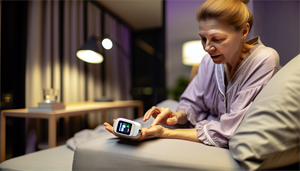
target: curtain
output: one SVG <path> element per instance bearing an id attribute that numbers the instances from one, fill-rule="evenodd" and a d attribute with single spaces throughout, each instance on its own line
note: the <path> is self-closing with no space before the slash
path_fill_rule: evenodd
<path id="1" fill-rule="evenodd" d="M 87 87 L 88 85 L 87 92 L 88 90 L 87 99 L 88 101 L 92 101 L 97 98 L 101 98 L 102 96 L 102 85 L 103 87 L 101 80 L 101 71 L 102 63 L 98 64 L 93 64 L 87 63 Z M 95 43 L 97 43 L 99 50 L 101 50 L 101 43 L 100 39 L 101 33 L 101 10 L 89 1 L 87 4 L 87 38 L 89 39 L 92 35 L 94 36 L 99 40 Z M 90 127 L 92 128 L 96 127 L 99 123 L 103 123 L 101 114 L 100 116 L 99 114 L 100 112 L 91 112 L 88 116 L 88 122 Z M 106 113 L 102 112 L 102 115 Z"/>
<path id="2" fill-rule="evenodd" d="M 51 2 L 49 1 L 43 3 L 42 1 L 33 1 L 29 3 L 28 30 L 27 54 L 26 67 L 26 107 L 38 105 L 36 104 L 42 101 L 42 88 L 51 87 L 51 57 L 56 63 L 59 57 L 58 51 L 57 51 L 59 47 L 58 34 L 55 34 L 54 30 L 58 30 L 57 29 L 59 23 L 52 11 L 58 11 L 58 2 L 56 1 Z"/>
<path id="3" fill-rule="evenodd" d="M 64 1 L 56 1 L 49 0 L 45 1 L 29 1 L 27 56 L 26 63 L 26 83 L 25 87 L 26 91 L 26 107 L 33 107 L 43 100 L 42 93 L 42 88 L 60 88 L 60 94 L 57 100 L 67 103 L 86 101 L 92 101 L 96 98 L 102 98 L 102 93 L 101 70 L 102 64 L 89 64 L 79 60 L 76 56 L 76 52 L 85 42 L 85 33 L 87 40 L 92 35 L 100 38 L 101 32 L 101 9 L 91 2 L 86 2 L 82 0 Z M 104 60 L 106 60 L 105 67 L 106 82 L 105 83 L 105 92 L 107 96 L 116 100 L 131 100 L 130 90 L 131 88 L 130 81 L 130 48 L 130 30 L 125 26 L 117 21 L 110 15 L 105 13 L 105 32 L 115 39 L 115 43 L 119 45 L 107 52 Z M 42 126 L 41 121 L 33 119 L 27 119 L 26 123 L 27 133 L 27 141 L 26 154 L 35 151 L 36 142 L 40 140 L 39 136 L 41 132 L 45 133 L 47 131 L 39 128 Z M 78 131 L 84 127 L 85 117 L 80 117 L 64 118 L 64 128 L 67 135 L 72 131 Z M 133 110 L 128 109 L 107 112 L 107 121 L 111 123 L 113 118 L 122 117 L 133 119 Z M 88 115 L 87 120 L 89 128 L 93 128 L 102 123 L 101 116 L 96 111 Z M 85 21 L 85 2 L 87 16 Z M 97 47 L 101 48 L 100 40 Z"/>
<path id="4" fill-rule="evenodd" d="M 25 103 L 26 107 L 30 107 L 37 106 L 38 102 L 42 102 L 42 88 L 51 88 L 51 78 L 53 73 L 53 86 L 58 86 L 54 88 L 59 88 L 59 84 L 60 77 L 59 72 L 59 39 L 57 31 L 59 27 L 58 13 L 59 9 L 59 1 L 31 1 L 28 6 L 29 10 L 28 19 L 28 32 L 27 49 L 25 90 Z M 31 153 L 29 152 L 35 151 L 35 143 L 37 138 L 36 134 L 39 135 L 39 130 L 40 124 L 39 120 L 27 119 L 26 124 L 28 136 L 27 142 L 26 153 Z M 55 72 L 51 72 L 55 69 Z"/>
<path id="5" fill-rule="evenodd" d="M 76 102 L 85 101 L 86 94 L 85 91 L 85 71 L 84 67 L 85 63 L 76 57 L 76 52 L 84 42 L 84 2 L 81 0 L 79 1 L 64 1 L 63 6 L 63 28 L 62 32 L 63 44 L 61 47 L 62 55 L 62 80 L 61 88 L 62 98 L 63 103 L 72 103 Z M 65 131 L 67 136 L 79 130 L 84 125 L 82 117 L 64 117 Z M 70 124 L 72 125 L 70 128 Z"/>
<path id="6" fill-rule="evenodd" d="M 128 29 L 123 25 L 117 22 L 114 18 L 107 14 L 105 16 L 105 27 L 104 34 L 109 36 L 114 42 L 114 48 L 110 50 L 106 53 L 106 66 L 106 80 L 105 84 L 107 96 L 112 97 L 117 100 L 129 99 L 130 101 L 131 97 L 130 92 L 131 86 L 130 79 L 131 81 L 130 74 L 130 33 Z M 127 109 L 123 110 L 120 110 L 108 113 L 107 118 L 108 121 L 121 116 L 126 118 L 133 119 L 133 113 L 132 109 Z"/>

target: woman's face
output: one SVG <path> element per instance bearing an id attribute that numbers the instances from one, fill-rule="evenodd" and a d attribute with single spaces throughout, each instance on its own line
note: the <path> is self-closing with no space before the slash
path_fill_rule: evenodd
<path id="1" fill-rule="evenodd" d="M 225 63 L 229 64 L 230 65 L 236 65 L 236 64 L 240 57 L 243 38 L 242 30 L 240 31 L 236 31 L 235 27 L 219 20 L 215 19 L 207 19 L 205 20 L 201 20 L 199 23 L 199 37 L 201 38 L 203 47 L 205 51 L 209 53 L 214 63 L 218 64 Z"/>

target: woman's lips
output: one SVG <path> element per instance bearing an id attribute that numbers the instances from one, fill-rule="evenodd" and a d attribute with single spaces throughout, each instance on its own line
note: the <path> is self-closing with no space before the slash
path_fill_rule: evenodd
<path id="1" fill-rule="evenodd" d="M 222 55 L 216 55 L 212 56 L 211 54 L 211 58 L 218 58 L 220 56 Z"/>

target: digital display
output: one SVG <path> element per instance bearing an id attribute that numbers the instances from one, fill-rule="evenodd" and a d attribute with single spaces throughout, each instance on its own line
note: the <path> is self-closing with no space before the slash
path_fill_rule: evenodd
<path id="1" fill-rule="evenodd" d="M 132 127 L 132 125 L 133 124 L 129 123 L 123 121 L 119 121 L 117 129 L 117 132 L 124 134 L 125 134 L 129 135 Z"/>

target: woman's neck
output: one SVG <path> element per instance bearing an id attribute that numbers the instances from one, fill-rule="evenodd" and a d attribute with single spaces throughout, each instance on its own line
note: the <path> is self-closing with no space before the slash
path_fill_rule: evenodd
<path id="1" fill-rule="evenodd" d="M 254 45 L 248 44 L 244 42 L 242 45 L 241 50 L 241 54 L 240 52 L 239 58 L 238 58 L 234 61 L 231 62 L 233 63 L 224 63 L 224 67 L 225 75 L 226 79 L 224 80 L 226 85 L 228 84 L 234 75 L 239 65 L 242 61 L 247 55 L 250 50 L 254 47 Z"/>

